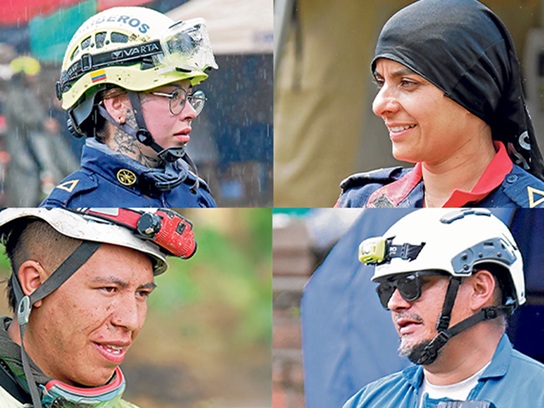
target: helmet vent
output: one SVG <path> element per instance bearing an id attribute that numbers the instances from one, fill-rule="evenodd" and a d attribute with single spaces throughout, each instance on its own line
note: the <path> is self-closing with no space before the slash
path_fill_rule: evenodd
<path id="1" fill-rule="evenodd" d="M 112 43 L 127 43 L 129 39 L 127 35 L 120 33 L 116 32 L 112 32 L 111 34 L 111 38 L 110 39 Z"/>
<path id="2" fill-rule="evenodd" d="M 73 61 L 79 54 L 80 47 L 76 47 L 74 51 L 72 53 L 70 57 L 70 61 Z"/>
<path id="3" fill-rule="evenodd" d="M 106 38 L 106 32 L 100 32 L 95 35 L 95 40 L 96 48 L 101 48 L 104 46 Z"/>
<path id="4" fill-rule="evenodd" d="M 91 38 L 90 36 L 86 38 L 81 42 L 81 49 L 84 50 L 90 47 L 91 43 Z"/>

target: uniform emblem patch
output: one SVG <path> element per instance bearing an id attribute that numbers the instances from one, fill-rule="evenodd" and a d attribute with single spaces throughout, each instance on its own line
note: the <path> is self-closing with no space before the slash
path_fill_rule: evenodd
<path id="1" fill-rule="evenodd" d="M 79 179 L 77 179 L 75 180 L 67 181 L 61 184 L 56 186 L 57 189 L 59 189 L 72 193 L 74 189 L 77 185 L 79 183 Z"/>
<path id="2" fill-rule="evenodd" d="M 117 173 L 117 179 L 122 185 L 129 186 L 134 185 L 136 182 L 137 177 L 136 177 L 135 173 L 127 169 L 120 169 Z"/>
<path id="3" fill-rule="evenodd" d="M 529 186 L 528 185 L 527 189 L 529 200 L 529 206 L 530 208 L 534 208 L 538 206 L 543 203 L 544 203 L 544 191 L 539 190 Z"/>

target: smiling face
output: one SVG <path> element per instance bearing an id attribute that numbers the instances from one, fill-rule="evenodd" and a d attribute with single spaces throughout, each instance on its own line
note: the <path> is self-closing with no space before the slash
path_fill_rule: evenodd
<path id="1" fill-rule="evenodd" d="M 98 250 L 77 272 L 33 310 L 25 337 L 25 345 L 30 356 L 46 375 L 71 385 L 94 386 L 104 385 L 112 376 L 116 367 L 122 363 L 127 351 L 137 336 L 144 323 L 147 309 L 147 297 L 155 287 L 151 261 L 146 255 L 131 249 L 107 244 L 103 244 Z"/>
<path id="2" fill-rule="evenodd" d="M 397 62 L 381 58 L 376 62 L 375 77 L 379 91 L 373 102 L 373 112 L 383 119 L 388 129 L 393 148 L 393 156 L 399 160 L 411 162 L 422 162 L 430 164 L 438 164 L 450 158 L 471 152 L 482 143 L 483 134 L 486 138 L 487 125 L 483 121 L 449 98 L 445 96 L 443 91 L 419 75 Z"/>

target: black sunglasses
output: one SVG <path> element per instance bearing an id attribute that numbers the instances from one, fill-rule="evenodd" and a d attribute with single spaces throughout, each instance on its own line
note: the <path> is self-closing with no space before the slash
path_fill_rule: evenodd
<path id="1" fill-rule="evenodd" d="M 421 295 L 421 291 L 423 283 L 423 278 L 427 276 L 449 276 L 449 273 L 439 270 L 427 270 L 425 271 L 411 272 L 411 273 L 396 275 L 389 277 L 382 278 L 377 280 L 379 284 L 376 289 L 381 303 L 384 308 L 388 310 L 388 302 L 397 288 L 402 298 L 408 302 L 412 302 L 418 299 Z"/>

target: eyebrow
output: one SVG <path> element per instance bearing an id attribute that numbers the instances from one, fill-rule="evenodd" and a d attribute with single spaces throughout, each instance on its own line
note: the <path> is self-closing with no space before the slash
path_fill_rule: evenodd
<path id="1" fill-rule="evenodd" d="M 408 68 L 404 67 L 393 71 L 390 76 L 394 78 L 406 75 L 417 75 L 415 72 Z M 376 70 L 374 70 L 374 76 L 378 75 L 383 77 L 383 75 Z"/>
<path id="2" fill-rule="evenodd" d="M 93 283 L 104 284 L 115 284 L 124 289 L 126 289 L 129 285 L 129 283 L 115 276 L 110 276 L 108 277 L 94 277 L 92 280 Z M 154 289 L 158 286 L 154 282 L 151 282 L 138 286 L 138 289 Z"/>

